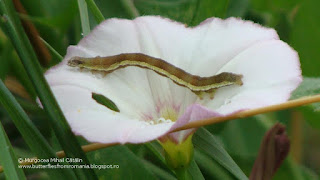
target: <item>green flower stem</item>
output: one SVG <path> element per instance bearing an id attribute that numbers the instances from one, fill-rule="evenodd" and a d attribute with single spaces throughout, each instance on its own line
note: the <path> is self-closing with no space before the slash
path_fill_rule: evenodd
<path id="1" fill-rule="evenodd" d="M 49 117 L 49 122 L 55 133 L 62 147 L 65 151 L 68 157 L 76 158 L 80 158 L 83 160 L 82 164 L 91 164 L 82 150 L 76 138 L 72 132 L 66 120 L 45 79 L 40 65 L 29 41 L 23 29 L 20 21 L 15 11 L 11 0 L 0 0 L 0 15 L 2 16 L 0 20 L 1 27 L 11 40 L 35 88 L 41 102 Z M 97 179 L 93 169 L 73 169 L 76 174 L 78 178 L 93 179 Z"/>
<path id="2" fill-rule="evenodd" d="M 86 0 L 87 5 L 92 13 L 95 19 L 98 24 L 105 20 L 105 19 L 103 15 L 95 3 L 94 0 Z"/>

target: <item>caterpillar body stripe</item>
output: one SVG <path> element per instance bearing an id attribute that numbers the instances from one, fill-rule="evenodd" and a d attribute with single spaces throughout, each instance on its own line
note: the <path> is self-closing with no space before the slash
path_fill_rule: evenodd
<path id="1" fill-rule="evenodd" d="M 85 68 L 91 70 L 99 71 L 103 71 L 108 73 L 118 69 L 127 67 L 128 66 L 136 66 L 152 70 L 157 73 L 172 80 L 172 81 L 178 85 L 186 87 L 197 94 L 204 92 L 214 92 L 215 89 L 220 88 L 225 86 L 236 85 L 242 85 L 242 75 L 228 72 L 223 72 L 217 75 L 212 76 L 208 77 L 202 77 L 195 75 L 193 75 L 169 63 L 164 60 L 139 53 L 126 53 L 112 56 L 102 57 L 99 56 L 90 58 L 78 57 L 73 57 L 68 61 L 68 65 L 72 67 L 76 67 Z"/>

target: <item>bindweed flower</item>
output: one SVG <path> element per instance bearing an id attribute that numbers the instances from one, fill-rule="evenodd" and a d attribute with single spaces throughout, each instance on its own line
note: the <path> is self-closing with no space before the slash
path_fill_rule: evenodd
<path id="1" fill-rule="evenodd" d="M 302 80 L 299 60 L 296 52 L 285 43 L 280 40 L 276 32 L 272 29 L 263 27 L 252 22 L 234 18 L 224 20 L 217 18 L 208 19 L 196 27 L 186 27 L 182 24 L 174 21 L 156 16 L 144 16 L 132 20 L 118 19 L 114 18 L 107 20 L 99 25 L 87 36 L 82 39 L 78 45 L 69 47 L 63 62 L 47 71 L 46 77 L 74 133 L 82 136 L 91 142 L 110 143 L 141 143 L 157 139 L 164 143 L 169 142 L 180 144 L 189 138 L 195 129 L 188 130 L 167 134 L 168 132 L 189 122 L 216 116 L 223 116 L 243 110 L 281 103 L 287 100 L 292 92 Z M 103 73 L 67 66 L 68 60 L 75 56 L 85 57 L 108 56 L 118 55 L 122 53 L 142 53 L 153 57 L 160 58 L 177 67 L 191 74 L 206 77 L 215 75 L 224 72 L 236 73 L 242 75 L 242 85 L 234 85 L 218 88 L 213 99 L 208 97 L 200 98 L 187 88 L 175 84 L 171 79 L 161 76 L 153 71 L 139 67 L 131 66 L 114 71 L 105 75 Z M 98 103 L 92 97 L 92 93 L 101 94 L 114 102 L 121 112 L 116 112 Z"/>

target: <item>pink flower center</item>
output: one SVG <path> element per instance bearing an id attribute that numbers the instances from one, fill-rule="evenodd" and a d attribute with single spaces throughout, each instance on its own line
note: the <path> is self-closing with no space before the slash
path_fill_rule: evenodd
<path id="1" fill-rule="evenodd" d="M 147 123 L 152 125 L 154 124 L 167 123 L 174 122 L 178 119 L 180 111 L 180 105 L 176 105 L 175 103 L 167 103 L 159 101 L 158 102 L 156 106 L 155 113 L 148 113 L 144 114 L 143 118 Z"/>

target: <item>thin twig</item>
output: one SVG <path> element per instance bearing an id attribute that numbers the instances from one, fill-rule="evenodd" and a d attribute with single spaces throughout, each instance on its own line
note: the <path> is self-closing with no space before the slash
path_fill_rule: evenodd
<path id="1" fill-rule="evenodd" d="M 300 98 L 295 100 L 291 100 L 284 103 L 268 106 L 260 108 L 253 109 L 241 111 L 227 116 L 215 117 L 197 121 L 191 122 L 183 126 L 172 131 L 173 132 L 174 132 L 187 129 L 200 127 L 203 126 L 221 122 L 234 119 L 244 118 L 260 114 L 277 111 L 292 108 L 301 106 L 313 103 L 320 102 L 320 95 L 315 95 L 313 96 Z"/>

